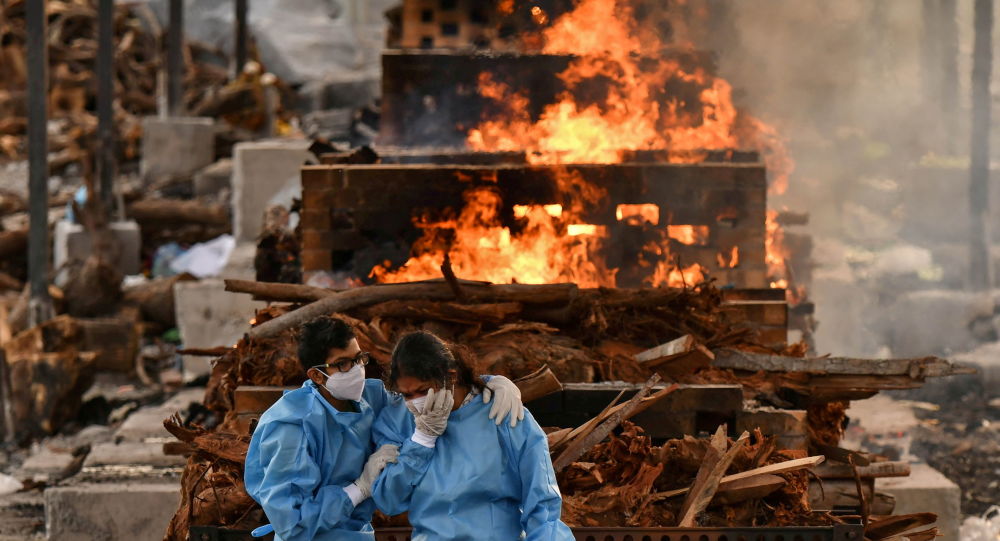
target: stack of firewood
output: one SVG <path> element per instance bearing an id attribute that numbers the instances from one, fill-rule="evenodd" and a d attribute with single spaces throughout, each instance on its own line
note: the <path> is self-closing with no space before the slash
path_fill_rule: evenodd
<path id="1" fill-rule="evenodd" d="M 252 330 L 233 348 L 219 349 L 211 377 L 204 405 L 226 420 L 213 429 L 183 426 L 178 417 L 164 423 L 190 454 L 180 506 L 166 539 L 184 539 L 189 525 L 215 525 L 238 529 L 255 528 L 263 518 L 258 507 L 244 496 L 239 473 L 252 428 L 241 424 L 233 403 L 236 387 L 256 385 L 283 386 L 300 385 L 304 377 L 296 355 L 297 327 L 319 314 L 336 314 L 353 323 L 360 343 L 379 362 L 368 364 L 368 377 L 380 377 L 398 336 L 415 329 L 429 330 L 470 349 L 478 359 L 476 372 L 506 375 L 517 381 L 526 397 L 537 396 L 551 381 L 574 382 L 625 381 L 647 383 L 626 402 L 614 401 L 597 416 L 579 427 L 547 427 L 551 455 L 564 496 L 564 518 L 571 526 L 649 526 L 834 524 L 842 519 L 809 510 L 807 470 L 825 459 L 821 450 L 840 443 L 845 399 L 909 381 L 916 385 L 926 376 L 944 374 L 951 366 L 937 358 L 882 362 L 874 375 L 850 375 L 855 360 L 805 358 L 803 349 L 792 346 L 778 352 L 757 343 L 753 331 L 726 309 L 719 291 L 706 284 L 694 289 L 580 289 L 571 284 L 497 285 L 451 279 L 416 283 L 380 285 L 337 291 L 291 284 L 227 281 L 227 289 L 280 303 L 258 312 Z M 741 383 L 746 398 L 776 405 L 791 393 L 825 393 L 831 400 L 809 408 L 809 450 L 785 450 L 759 431 L 730 441 L 722 430 L 707 440 L 690 435 L 658 445 L 627 420 L 675 391 L 676 385 L 657 385 L 661 379 L 669 383 Z M 928 517 L 889 524 L 876 517 L 865 517 L 882 539 L 900 531 L 891 525 L 924 525 Z M 382 526 L 398 522 L 380 516 Z M 795 370 L 779 369 L 783 362 Z"/>
<path id="2" fill-rule="evenodd" d="M 86 163 L 93 154 L 97 124 L 95 113 L 96 96 L 97 0 L 48 0 L 47 5 L 50 72 L 49 117 L 58 128 L 49 138 L 50 168 L 55 171 L 71 163 Z M 115 120 L 117 124 L 119 158 L 126 160 L 138 159 L 141 139 L 141 117 L 157 113 L 157 83 L 162 65 L 162 37 L 164 32 L 151 9 L 143 3 L 117 3 L 114 14 L 114 55 Z M 195 42 L 187 41 L 185 47 L 184 107 L 194 115 L 223 118 L 232 126 L 256 131 L 265 124 L 266 112 L 261 69 L 254 69 L 230 83 L 227 59 L 222 53 Z M 24 7 L 27 0 L 0 2 L 0 158 L 23 159 L 26 155 L 27 108 L 25 51 L 26 31 Z"/>

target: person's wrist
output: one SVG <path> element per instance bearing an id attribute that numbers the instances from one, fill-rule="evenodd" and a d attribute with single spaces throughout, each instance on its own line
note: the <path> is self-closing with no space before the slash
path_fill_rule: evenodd
<path id="1" fill-rule="evenodd" d="M 368 498 L 371 494 L 366 494 L 364 490 L 355 482 L 344 487 L 344 490 L 355 507 Z"/>
<path id="2" fill-rule="evenodd" d="M 425 447 L 434 448 L 436 444 L 436 441 L 438 436 L 426 433 L 419 428 L 417 428 L 411 437 L 412 441 Z"/>

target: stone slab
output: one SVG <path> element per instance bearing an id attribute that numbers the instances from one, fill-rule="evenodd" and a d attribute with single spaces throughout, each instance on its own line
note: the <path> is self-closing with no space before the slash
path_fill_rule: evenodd
<path id="1" fill-rule="evenodd" d="M 161 438 L 174 438 L 164 427 L 162 421 L 174 413 L 186 409 L 191 402 L 202 402 L 205 392 L 205 388 L 191 388 L 183 390 L 167 400 L 162 405 L 144 407 L 131 414 L 115 432 L 115 439 L 125 442 L 140 443 Z"/>
<path id="2" fill-rule="evenodd" d="M 961 496 L 960 488 L 940 472 L 926 464 L 911 464 L 911 476 L 900 478 L 881 478 L 876 480 L 876 490 L 890 494 L 896 498 L 895 515 L 932 511 L 939 516 L 936 525 L 944 536 L 937 539 L 941 541 L 959 541 L 959 530 L 962 519 L 960 506 Z"/>
<path id="3" fill-rule="evenodd" d="M 84 467 L 132 465 L 139 465 L 159 467 L 185 466 L 186 460 L 183 456 L 169 455 L 163 454 L 163 442 L 151 442 L 147 443 L 137 442 L 123 442 L 118 444 L 112 443 L 104 443 L 94 446 L 84 462 Z"/>
<path id="4" fill-rule="evenodd" d="M 84 229 L 82 225 L 61 220 L 56 223 L 53 242 L 53 258 L 54 268 L 58 268 L 68 261 L 73 260 L 85 260 L 91 252 L 91 241 L 90 236 Z M 117 265 L 118 269 L 124 274 L 129 275 L 137 274 L 141 271 L 140 258 L 141 238 L 139 226 L 135 221 L 112 222 L 110 227 L 113 234 L 121 244 L 121 251 Z"/>
<path id="5" fill-rule="evenodd" d="M 197 117 L 181 117 L 173 118 L 145 117 L 143 121 L 142 156 L 140 169 L 142 177 L 148 180 L 164 177 L 188 176 L 213 163 L 215 156 L 214 142 L 216 129 L 213 118 Z"/>
<path id="6" fill-rule="evenodd" d="M 301 193 L 300 170 L 303 164 L 316 161 L 308 150 L 310 143 L 305 140 L 269 140 L 265 141 L 240 143 L 234 146 L 232 184 L 233 234 L 238 242 L 254 241 L 261 233 L 264 212 L 275 197 L 289 201 L 275 201 L 287 205 L 293 196 L 298 197 Z"/>
<path id="7" fill-rule="evenodd" d="M 208 348 L 220 346 L 233 346 L 250 328 L 249 322 L 254 316 L 255 310 L 263 308 L 267 303 L 252 300 L 249 295 L 231 293 L 224 291 L 224 282 L 219 278 L 198 281 L 180 282 L 174 286 L 175 309 L 178 327 L 184 347 L 197 348 Z M 184 376 L 187 381 L 210 372 L 210 358 L 204 357 L 184 356 Z"/>
<path id="8" fill-rule="evenodd" d="M 180 483 L 143 484 L 139 483 L 109 483 L 105 484 L 86 484 L 46 489 L 44 494 L 46 530 L 50 541 L 160 541 L 180 501 Z"/>
<path id="9" fill-rule="evenodd" d="M 45 446 L 41 446 L 37 451 L 32 453 L 23 463 L 15 476 L 19 478 L 34 478 L 37 476 L 51 476 L 59 473 L 65 470 L 72 462 L 74 458 L 69 452 L 55 452 Z"/>

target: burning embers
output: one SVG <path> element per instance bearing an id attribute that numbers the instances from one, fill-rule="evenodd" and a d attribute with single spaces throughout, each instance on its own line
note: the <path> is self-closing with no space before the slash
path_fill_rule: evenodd
<path id="1" fill-rule="evenodd" d="M 674 217 L 669 208 L 656 203 L 626 203 L 611 205 L 608 190 L 585 179 L 580 171 L 556 166 L 548 170 L 561 203 L 505 204 L 496 174 L 484 174 L 476 181 L 459 172 L 461 183 L 467 186 L 462 193 L 463 205 L 459 210 L 429 211 L 415 218 L 413 224 L 422 234 L 411 246 L 412 257 L 397 269 L 388 262 L 375 267 L 369 276 L 381 282 L 398 282 L 439 278 L 446 255 L 456 275 L 462 278 L 502 283 L 541 283 L 574 282 L 583 287 L 648 286 L 690 287 L 702 282 L 712 274 L 728 284 L 728 277 L 720 276 L 710 268 L 734 269 L 739 266 L 739 246 L 718 244 L 732 224 L 724 221 L 717 224 L 718 232 L 713 236 L 712 226 L 705 224 L 688 225 L 671 223 Z M 730 235 L 729 240 L 746 237 L 752 242 L 753 235 Z M 692 253 L 700 254 L 700 260 L 690 260 Z"/>

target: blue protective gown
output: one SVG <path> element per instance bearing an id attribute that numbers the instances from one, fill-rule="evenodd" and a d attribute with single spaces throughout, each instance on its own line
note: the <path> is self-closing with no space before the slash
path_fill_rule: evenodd
<path id="1" fill-rule="evenodd" d="M 247 491 L 262 507 L 275 529 L 275 539 L 283 541 L 329 540 L 333 541 L 374 540 L 374 533 L 370 523 L 374 508 L 373 500 L 367 499 L 355 507 L 343 489 L 359 477 L 369 455 L 374 451 L 371 435 L 372 423 L 389 398 L 381 380 L 367 379 L 361 401 L 354 402 L 357 412 L 340 412 L 331 406 L 311 381 L 305 382 L 301 388 L 288 392 L 263 414 L 253 435 L 247 456 L 244 479 Z"/>
<path id="2" fill-rule="evenodd" d="M 392 397 L 375 422 L 373 437 L 377 445 L 392 444 L 401 445 L 398 463 L 387 465 L 374 485 L 373 499 L 380 510 L 390 515 L 406 512 L 413 527 L 412 541 L 512 541 L 520 539 L 523 531 L 528 541 L 574 541 L 571 531 L 560 519 L 562 502 L 549 455 L 546 436 L 527 410 L 523 421 L 513 429 L 505 422 L 498 426 L 488 416 L 490 405 L 475 397 L 450 415 L 446 432 L 438 438 L 434 448 L 425 447 L 410 439 L 415 427 L 413 417 L 400 397 Z"/>

